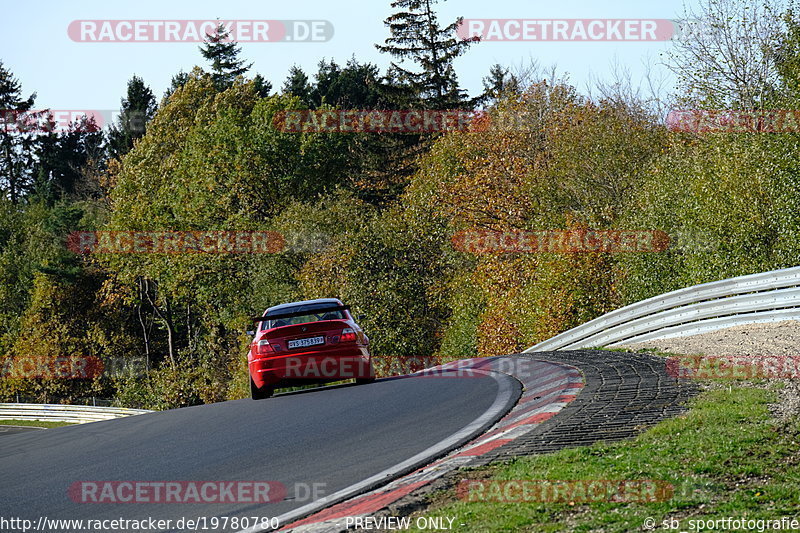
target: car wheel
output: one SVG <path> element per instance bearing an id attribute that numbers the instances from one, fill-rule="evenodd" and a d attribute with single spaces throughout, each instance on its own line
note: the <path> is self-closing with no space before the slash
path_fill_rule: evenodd
<path id="1" fill-rule="evenodd" d="M 257 388 L 251 376 L 250 381 L 250 386 L 251 396 L 253 400 L 259 400 L 268 398 L 272 396 L 274 392 L 274 387 L 265 386 L 261 388 Z"/>

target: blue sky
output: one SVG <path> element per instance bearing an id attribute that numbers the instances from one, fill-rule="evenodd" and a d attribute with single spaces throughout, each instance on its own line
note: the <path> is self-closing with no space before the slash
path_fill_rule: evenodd
<path id="1" fill-rule="evenodd" d="M 307 19 L 331 21 L 336 31 L 332 41 L 321 43 L 242 43 L 242 56 L 253 63 L 253 69 L 280 87 L 293 63 L 312 74 L 321 58 L 332 58 L 343 65 L 353 54 L 360 61 L 374 62 L 384 69 L 391 59 L 374 48 L 389 35 L 382 21 L 391 13 L 390 0 L 354 2 L 325 0 L 273 1 L 138 0 L 124 3 L 95 0 L 23 2 L 4 0 L 6 20 L 11 21 L 0 35 L 0 59 L 21 81 L 25 95 L 37 91 L 36 108 L 67 109 L 117 109 L 128 79 L 135 73 L 143 78 L 160 100 L 173 74 L 197 64 L 205 66 L 195 43 L 73 43 L 66 30 L 72 20 L 200 20 L 215 19 L 264 20 Z M 661 54 L 672 45 L 666 42 L 485 42 L 474 46 L 455 63 L 462 86 L 474 95 L 481 91 L 481 81 L 493 63 L 522 66 L 533 60 L 545 67 L 556 66 L 559 72 L 565 73 L 583 93 L 593 77 L 607 79 L 615 64 L 629 69 L 638 84 L 648 63 L 652 65 L 652 75 L 671 84 L 673 79 L 662 65 Z M 437 5 L 441 23 L 462 16 L 469 18 L 555 19 L 572 18 L 677 19 L 684 13 L 684 0 L 664 0 L 657 2 L 645 0 L 563 0 L 555 2 L 508 0 L 448 0 Z M 687 0 L 687 5 L 696 5 L 699 0 Z"/>

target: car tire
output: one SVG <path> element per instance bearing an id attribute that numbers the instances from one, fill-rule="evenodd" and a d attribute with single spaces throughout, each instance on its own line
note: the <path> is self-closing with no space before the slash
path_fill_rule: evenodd
<path id="1" fill-rule="evenodd" d="M 259 400 L 268 398 L 272 396 L 274 392 L 274 387 L 266 386 L 258 389 L 251 376 L 250 381 L 250 386 L 251 396 L 253 400 Z"/>

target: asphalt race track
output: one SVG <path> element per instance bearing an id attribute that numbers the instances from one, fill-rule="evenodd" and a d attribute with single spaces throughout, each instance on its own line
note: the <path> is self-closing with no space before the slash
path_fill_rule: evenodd
<path id="1" fill-rule="evenodd" d="M 311 503 L 309 493 L 316 487 L 317 497 L 330 495 L 386 470 L 451 437 L 481 416 L 506 393 L 501 412 L 448 448 L 452 449 L 478 434 L 511 408 L 519 394 L 520 384 L 509 376 L 463 378 L 421 377 L 382 380 L 366 386 L 346 386 L 282 395 L 263 401 L 241 400 L 174 410 L 88 424 L 0 436 L 0 516 L 37 520 L 41 517 L 69 519 L 168 519 L 233 516 L 275 517 Z M 276 503 L 75 503 L 67 493 L 71 484 L 83 481 L 277 481 L 287 488 L 286 498 Z"/>

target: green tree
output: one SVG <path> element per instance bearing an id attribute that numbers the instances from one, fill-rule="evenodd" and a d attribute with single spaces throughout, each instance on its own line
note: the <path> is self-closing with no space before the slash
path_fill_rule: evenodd
<path id="1" fill-rule="evenodd" d="M 125 154 L 133 147 L 134 141 L 144 134 L 146 124 L 152 119 L 156 112 L 157 106 L 155 97 L 149 87 L 147 87 L 141 77 L 135 75 L 128 81 L 126 97 L 121 100 L 121 108 L 117 123 L 111 126 L 108 136 L 109 155 L 118 158 Z"/>
<path id="2" fill-rule="evenodd" d="M 313 103 L 311 97 L 312 89 L 308 77 L 302 69 L 295 64 L 290 69 L 288 76 L 283 85 L 283 94 L 295 96 L 299 98 L 301 103 L 307 107 L 311 107 Z"/>
<path id="3" fill-rule="evenodd" d="M 385 45 L 375 45 L 382 52 L 387 53 L 403 62 L 409 60 L 417 64 L 419 70 L 415 71 L 404 68 L 398 63 L 392 62 L 392 69 L 398 73 L 400 80 L 409 84 L 425 106 L 431 109 L 444 109 L 466 107 L 470 105 L 467 101 L 465 92 L 460 89 L 453 65 L 455 59 L 466 52 L 472 41 L 457 39 L 455 30 L 464 19 L 460 18 L 447 26 L 441 27 L 433 7 L 437 0 L 396 0 L 391 3 L 391 8 L 399 10 L 384 21 L 385 25 L 389 27 L 390 35 L 385 41 Z"/>
<path id="4" fill-rule="evenodd" d="M 229 31 L 222 22 L 219 22 L 213 35 L 207 34 L 204 44 L 200 46 L 201 55 L 211 64 L 211 71 L 215 86 L 219 92 L 230 87 L 237 76 L 245 74 L 251 67 L 252 63 L 246 64 L 239 56 L 241 49 L 235 42 L 229 40 Z"/>
<path id="5" fill-rule="evenodd" d="M 269 96 L 272 90 L 272 84 L 262 76 L 260 74 L 256 74 L 256 75 L 253 79 L 256 91 L 260 97 L 265 98 Z"/>
<path id="6" fill-rule="evenodd" d="M 659 254 L 632 254 L 624 259 L 626 273 L 623 286 L 625 302 L 633 302 L 669 291 L 701 283 L 800 265 L 800 181 L 797 170 L 798 144 L 795 135 L 744 134 L 711 134 L 699 139 L 682 134 L 674 135 L 666 150 L 642 176 L 643 182 L 626 216 L 629 226 L 663 229 L 671 236 L 670 248 Z"/>
<path id="7" fill-rule="evenodd" d="M 77 199 L 98 198 L 101 194 L 97 176 L 105 170 L 106 149 L 104 134 L 93 118 L 84 116 L 69 125 L 67 131 L 60 132 L 52 131 L 38 137 L 35 146 L 36 159 L 32 166 L 35 179 L 33 193 L 42 199 L 50 202 L 66 197 Z"/>
<path id="8" fill-rule="evenodd" d="M 25 114 L 32 109 L 36 96 L 35 92 L 27 98 L 23 97 L 20 83 L 0 61 L 0 127 L 0 192 L 14 203 L 18 202 L 30 187 L 32 182 L 33 147 L 39 126 L 35 123 L 38 118 L 35 114 L 30 116 Z M 33 121 L 33 131 L 25 131 L 30 125 L 29 121 Z"/>
<path id="9" fill-rule="evenodd" d="M 320 62 L 318 71 L 315 76 L 315 83 L 310 95 L 315 107 L 319 106 L 325 103 L 341 109 L 384 109 L 389 105 L 386 99 L 384 88 L 377 65 L 367 63 L 361 64 L 355 58 L 351 58 L 345 67 L 341 67 L 333 60 Z"/>
<path id="10" fill-rule="evenodd" d="M 489 108 L 487 117 L 479 122 L 480 134 L 455 132 L 437 138 L 402 198 L 407 208 L 424 214 L 413 218 L 417 233 L 450 235 L 461 230 L 485 229 L 499 231 L 527 230 L 612 229 L 620 226 L 643 181 L 642 173 L 665 147 L 667 132 L 642 111 L 603 101 L 594 102 L 582 97 L 569 84 L 540 82 L 521 93 L 510 93 Z M 435 301 L 451 310 L 452 316 L 444 315 L 441 354 L 448 355 L 459 352 L 495 355 L 518 350 L 613 309 L 620 299 L 613 254 L 488 254 L 476 256 L 459 252 L 444 243 L 439 261 L 444 263 L 436 277 L 441 296 Z M 471 337 L 462 322 L 451 319 L 454 315 L 472 325 Z M 435 230 L 437 222 L 445 228 Z"/>
<path id="11" fill-rule="evenodd" d="M 490 69 L 488 76 L 483 78 L 484 93 L 477 100 L 482 103 L 490 103 L 495 102 L 510 93 L 519 92 L 521 87 L 519 81 L 515 75 L 509 71 L 509 69 L 499 64 L 495 64 Z"/>
<path id="12" fill-rule="evenodd" d="M 172 94 L 185 85 L 189 78 L 189 74 L 181 70 L 171 78 L 170 86 L 169 86 L 164 95 L 164 99 L 169 98 Z"/>
<path id="13" fill-rule="evenodd" d="M 783 21 L 785 25 L 785 29 L 773 51 L 772 51 L 775 63 L 781 82 L 781 88 L 788 105 L 794 105 L 800 98 L 800 19 L 797 12 L 795 3 L 791 1 L 790 6 L 783 15 Z"/>
<path id="14" fill-rule="evenodd" d="M 317 133 L 288 133 L 273 126 L 279 112 L 299 108 L 299 99 L 281 94 L 261 99 L 254 81 L 237 80 L 229 89 L 218 93 L 212 77 L 196 69 L 184 87 L 165 102 L 134 149 L 124 156 L 114 174 L 110 198 L 114 207 L 106 229 L 167 231 L 256 230 L 273 229 L 272 220 L 293 201 L 309 202 L 347 182 L 348 136 Z M 175 370 L 184 364 L 214 385 L 192 391 L 184 401 L 224 399 L 229 381 L 241 363 L 241 331 L 246 325 L 246 317 L 296 295 L 295 260 L 291 255 L 251 254 L 114 255 L 102 258 L 103 265 L 131 289 L 130 304 L 140 311 L 145 327 L 139 329 L 142 347 L 149 343 L 153 360 Z"/>

